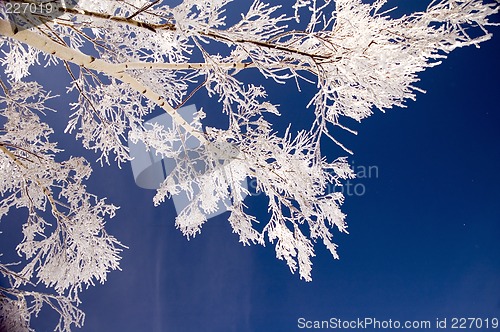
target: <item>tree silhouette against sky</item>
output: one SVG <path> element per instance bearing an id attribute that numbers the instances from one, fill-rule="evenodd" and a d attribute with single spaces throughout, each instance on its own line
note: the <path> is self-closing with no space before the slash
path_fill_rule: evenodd
<path id="1" fill-rule="evenodd" d="M 478 44 L 489 39 L 489 17 L 497 12 L 499 6 L 478 1 L 434 1 L 425 11 L 391 17 L 391 3 L 380 0 L 367 5 L 358 0 L 324 1 L 298 0 L 290 7 L 255 1 L 244 8 L 230 0 L 204 1 L 187 0 L 175 6 L 163 2 L 82 0 L 68 4 L 56 2 L 40 11 L 24 4 L 20 13 L 14 8 L 23 1 L 2 2 L 0 28 L 4 74 L 1 79 L 0 178 L 0 218 L 13 208 L 26 208 L 29 214 L 22 227 L 24 238 L 16 248 L 23 261 L 21 265 L 0 264 L 0 272 L 10 281 L 11 288 L 0 288 L 1 323 L 10 331 L 27 330 L 30 319 L 45 303 L 57 310 L 61 318 L 56 330 L 63 331 L 83 324 L 84 313 L 77 308 L 82 287 L 105 281 L 108 271 L 118 269 L 122 244 L 104 230 L 105 221 L 115 215 L 117 208 L 87 191 L 85 184 L 93 168 L 82 156 L 61 160 L 56 142 L 51 142 L 52 126 L 42 121 L 46 112 L 59 111 L 69 115 L 66 132 L 75 134 L 85 148 L 98 152 L 100 165 L 112 162 L 122 165 L 130 160 L 128 141 L 141 141 L 161 156 L 175 160 L 176 166 L 156 191 L 154 205 L 185 191 L 191 202 L 176 218 L 175 224 L 187 238 L 197 236 L 208 216 L 222 205 L 230 212 L 228 220 L 243 245 L 275 243 L 276 255 L 304 280 L 311 281 L 313 245 L 318 240 L 338 259 L 331 229 L 346 232 L 345 216 L 340 209 L 344 196 L 330 189 L 355 176 L 344 156 L 323 155 L 321 147 L 327 139 L 341 147 L 346 154 L 353 153 L 331 134 L 335 128 L 356 134 L 344 124 L 346 118 L 362 121 L 378 109 L 383 111 L 415 98 L 417 73 L 434 66 L 456 48 Z M 266 88 L 249 78 L 246 73 L 267 79 L 266 84 L 296 84 L 298 94 L 303 84 L 315 84 L 317 91 L 304 111 L 315 119 L 304 130 L 275 130 L 272 122 L 280 113 L 280 105 L 267 98 Z M 73 103 L 52 111 L 45 102 L 57 96 L 29 77 L 33 67 L 64 66 L 71 81 L 67 91 L 79 94 Z M 202 89 L 218 101 L 220 110 L 198 111 L 192 121 L 186 121 L 177 111 Z M 258 220 L 243 200 L 249 191 L 242 183 L 250 178 L 268 199 L 269 220 Z M 145 122 L 156 108 L 172 116 L 173 126 L 169 128 Z M 226 117 L 220 126 L 201 126 L 201 120 L 222 116 Z M 41 282 L 53 293 L 44 293 L 31 289 Z M 194 139 L 200 143 L 193 155 L 186 142 Z"/>

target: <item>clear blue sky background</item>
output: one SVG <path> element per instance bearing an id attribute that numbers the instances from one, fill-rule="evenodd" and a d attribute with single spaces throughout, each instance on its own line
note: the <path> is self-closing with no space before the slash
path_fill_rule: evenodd
<path id="1" fill-rule="evenodd" d="M 408 108 L 379 112 L 362 123 L 352 125 L 359 132 L 358 136 L 339 134 L 341 141 L 355 152 L 351 160 L 355 168 L 377 166 L 378 174 L 352 181 L 364 195 L 349 195 L 343 207 L 348 216 L 349 234 L 334 234 L 341 258 L 338 262 L 318 243 L 313 264 L 313 282 L 307 283 L 291 274 L 285 263 L 276 259 L 273 245 L 243 247 L 232 233 L 225 214 L 210 220 L 203 228 L 202 234 L 189 241 L 174 227 L 175 210 L 171 200 L 156 208 L 152 204 L 153 192 L 135 186 L 129 164 L 120 171 L 114 166 L 96 169 L 88 185 L 90 191 L 109 198 L 111 202 L 121 206 L 117 217 L 107 224 L 107 230 L 131 248 L 123 252 L 122 272 L 112 272 L 105 284 L 90 288 L 81 295 L 86 316 L 84 331 L 98 332 L 167 331 L 181 332 L 202 331 L 261 331 L 282 332 L 300 331 L 296 321 L 301 317 L 311 320 L 327 320 L 334 316 L 343 320 L 372 317 L 382 320 L 429 320 L 434 323 L 437 318 L 467 317 L 500 318 L 500 148 L 500 115 L 498 101 L 500 29 L 491 29 L 497 35 L 478 49 L 472 47 L 453 52 L 443 64 L 424 73 L 418 86 L 429 92 L 417 95 L 417 102 L 407 102 Z M 283 116 L 279 121 L 301 121 L 308 89 L 301 94 L 268 82 L 273 101 L 282 105 Z M 51 80 L 64 72 L 52 68 L 50 79 L 47 70 L 36 70 L 32 77 L 50 80 L 51 89 L 63 93 L 64 81 Z M 40 332 L 51 331 L 54 325 L 49 310 L 44 310 L 33 326 Z M 54 127 L 61 133 L 68 115 L 66 98 L 57 100 L 58 117 Z M 15 239 L 13 219 L 2 220 L 2 245 Z M 81 153 L 80 145 L 67 135 L 57 134 L 70 155 Z M 213 103 L 201 93 L 192 101 L 208 110 Z M 331 159 L 344 154 L 335 145 L 328 145 L 324 151 Z M 259 204 L 258 198 L 252 206 L 257 215 L 265 215 L 266 205 Z M 90 161 L 97 156 L 84 152 Z"/>

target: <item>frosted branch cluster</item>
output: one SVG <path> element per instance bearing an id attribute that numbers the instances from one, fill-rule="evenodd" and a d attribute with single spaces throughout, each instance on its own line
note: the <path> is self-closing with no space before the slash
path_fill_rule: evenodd
<path id="1" fill-rule="evenodd" d="M 299 0 L 281 5 L 273 5 L 257 0 L 247 6 L 228 0 L 207 1 L 187 0 L 176 6 L 144 0 L 82 0 L 74 7 L 61 9 L 63 14 L 34 28 L 18 29 L 10 23 L 4 9 L 0 9 L 1 63 L 3 68 L 0 118 L 5 120 L 0 132 L 0 218 L 13 208 L 27 208 L 28 216 L 23 225 L 24 238 L 16 250 L 26 263 L 18 272 L 8 265 L 0 265 L 12 288 L 0 290 L 0 311 L 20 311 L 19 319 L 7 323 L 28 327 L 29 317 L 43 303 L 55 303 L 63 318 L 57 330 L 68 331 L 71 324 L 81 325 L 83 317 L 76 307 L 81 286 L 105 281 L 107 272 L 118 268 L 121 244 L 104 230 L 105 220 L 114 216 L 118 208 L 87 192 L 83 183 L 91 174 L 91 164 L 79 157 L 61 160 L 56 143 L 50 141 L 51 127 L 42 121 L 48 99 L 55 98 L 29 77 L 32 67 L 65 66 L 70 82 L 67 90 L 78 95 L 72 104 L 55 111 L 68 118 L 66 132 L 72 134 L 88 149 L 95 151 L 101 164 L 116 162 L 120 165 L 130 160 L 127 138 L 140 140 L 163 156 L 175 160 L 176 166 L 161 185 L 154 198 L 154 205 L 182 192 L 188 193 L 190 204 L 177 216 L 176 225 L 188 239 L 200 233 L 207 216 L 223 203 L 229 212 L 228 220 L 243 245 L 274 243 L 277 258 L 285 261 L 292 272 L 298 271 L 301 278 L 310 282 L 315 242 L 321 242 L 338 259 L 332 231 L 347 232 L 345 216 L 339 209 L 345 197 L 331 189 L 354 175 L 344 156 L 323 155 L 321 147 L 325 140 L 332 140 L 350 153 L 332 134 L 332 128 L 337 127 L 353 132 L 343 124 L 346 117 L 359 121 L 371 115 L 374 109 L 386 110 L 415 97 L 419 72 L 439 64 L 453 49 L 481 43 L 489 39 L 490 17 L 498 11 L 498 4 L 474 0 L 434 0 L 425 11 L 397 17 L 392 15 L 390 2 L 379 0 L 367 4 L 357 0 Z M 314 119 L 307 130 L 293 131 L 293 124 L 285 131 L 273 130 L 273 120 L 282 113 L 277 101 L 269 99 L 266 87 L 245 81 L 245 71 L 266 78 L 269 85 L 290 84 L 312 84 L 317 88 L 306 110 L 296 110 L 313 114 Z M 176 111 L 201 89 L 218 102 L 219 108 L 202 111 L 189 124 Z M 267 217 L 258 216 L 246 205 L 247 188 L 241 184 L 248 179 L 256 183 L 256 190 L 268 197 Z M 172 128 L 145 124 L 145 119 L 158 109 L 170 114 L 175 122 Z M 52 296 L 21 291 L 20 286 L 42 282 L 56 292 Z M 220 127 L 201 126 L 200 119 L 222 115 L 227 119 Z M 184 143 L 194 138 L 201 143 L 197 148 L 187 148 Z"/>

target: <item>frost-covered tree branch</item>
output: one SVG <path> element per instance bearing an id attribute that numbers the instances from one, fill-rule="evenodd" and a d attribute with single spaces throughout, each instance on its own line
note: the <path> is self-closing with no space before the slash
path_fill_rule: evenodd
<path id="1" fill-rule="evenodd" d="M 491 16 L 498 12 L 498 3 L 475 0 L 444 0 L 431 2 L 426 11 L 396 17 L 389 9 L 398 3 L 378 0 L 368 4 L 358 0 L 298 0 L 289 4 L 271 5 L 259 0 L 243 5 L 230 0 L 210 1 L 186 0 L 174 7 L 162 1 L 132 0 L 80 0 L 75 6 L 58 8 L 58 15 L 49 19 L 43 14 L 12 18 L 3 8 L 0 15 L 0 31 L 3 54 L 0 60 L 4 70 L 1 116 L 8 120 L 0 135 L 0 153 L 3 181 L 0 217 L 12 208 L 26 207 L 30 213 L 23 230 L 25 238 L 16 250 L 26 259 L 26 265 L 17 273 L 25 279 L 12 279 L 12 291 L 6 301 L 22 301 L 17 289 L 33 279 L 53 288 L 58 296 L 66 294 L 71 303 L 78 303 L 77 295 L 82 285 L 104 280 L 107 271 L 118 268 L 120 243 L 104 231 L 104 217 L 113 217 L 117 208 L 86 192 L 83 182 L 91 173 L 90 165 L 80 157 L 59 162 L 57 146 L 49 140 L 51 128 L 40 119 L 46 99 L 53 98 L 37 83 L 28 81 L 32 66 L 65 66 L 70 84 L 67 90 L 77 92 L 78 98 L 66 109 L 56 110 L 69 118 L 66 131 L 75 134 L 85 147 L 98 153 L 101 164 L 115 160 L 119 165 L 130 160 L 128 141 L 141 141 L 162 156 L 175 160 L 176 166 L 161 185 L 154 198 L 154 205 L 185 191 L 191 201 L 174 222 L 188 239 L 200 233 L 207 216 L 224 203 L 230 212 L 228 220 L 243 244 L 275 243 L 277 258 L 285 260 L 292 272 L 298 270 L 301 278 L 310 281 L 315 242 L 320 241 L 338 259 L 332 228 L 346 233 L 345 215 L 339 209 L 345 197 L 331 189 L 354 175 L 344 156 L 323 156 L 321 147 L 325 140 L 332 140 L 347 152 L 352 152 L 332 134 L 334 126 L 355 134 L 345 123 L 346 117 L 360 121 L 371 115 L 375 108 L 383 111 L 415 98 L 419 73 L 438 64 L 454 49 L 482 43 L 490 38 Z M 269 80 L 269 84 L 312 84 L 317 88 L 306 111 L 315 117 L 305 130 L 279 132 L 273 128 L 273 119 L 280 114 L 279 101 L 269 100 L 266 87 L 245 81 L 245 71 Z M 198 113 L 193 121 L 184 120 L 177 110 L 203 88 L 221 108 Z M 245 204 L 246 188 L 241 182 L 251 179 L 268 199 L 268 220 L 259 220 Z M 145 124 L 145 119 L 158 108 L 172 116 L 173 128 Z M 199 119 L 221 115 L 228 119 L 219 127 L 202 127 Z M 192 149 L 185 143 L 194 138 L 201 144 Z"/>
<path id="2" fill-rule="evenodd" d="M 6 120 L 1 132 L 0 141 L 0 193 L 2 197 L 0 204 L 0 218 L 4 218 L 12 208 L 26 208 L 28 216 L 22 227 L 24 238 L 15 250 L 26 260 L 17 273 L 0 263 L 0 272 L 7 277 L 12 288 L 2 288 L 2 315 L 6 319 L 10 316 L 8 308 L 15 304 L 27 310 L 22 317 L 23 322 L 29 322 L 29 316 L 39 311 L 42 304 L 47 303 L 61 314 L 61 321 L 56 331 L 70 331 L 70 324 L 81 325 L 83 318 L 81 311 L 75 307 L 79 302 L 78 294 L 84 285 L 93 285 L 95 281 L 104 282 L 109 271 L 119 268 L 118 262 L 122 245 L 113 237 L 108 235 L 104 228 L 104 217 L 114 217 L 117 208 L 87 192 L 83 182 L 90 176 L 91 168 L 83 158 L 73 158 L 63 161 L 56 161 L 55 156 L 60 150 L 49 140 L 52 129 L 40 120 L 39 115 L 48 110 L 44 103 L 53 97 L 37 83 L 16 82 L 11 85 L 0 81 L 3 93 L 0 97 L 2 108 L 1 116 Z M 24 286 L 39 283 L 54 290 L 56 294 L 46 294 L 20 289 Z M 32 307 L 24 305 L 28 296 L 34 302 Z"/>

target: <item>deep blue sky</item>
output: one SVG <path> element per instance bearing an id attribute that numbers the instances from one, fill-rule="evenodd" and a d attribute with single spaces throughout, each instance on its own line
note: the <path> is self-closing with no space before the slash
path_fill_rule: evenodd
<path id="1" fill-rule="evenodd" d="M 384 320 L 429 320 L 434 323 L 437 318 L 467 317 L 500 318 L 500 173 L 500 115 L 497 101 L 499 73 L 500 29 L 491 29 L 497 35 L 478 49 L 472 47 L 455 51 L 443 64 L 424 73 L 418 86 L 427 90 L 427 94 L 418 94 L 416 102 L 407 102 L 408 108 L 379 112 L 362 123 L 353 125 L 360 135 L 340 135 L 342 142 L 356 153 L 350 160 L 358 171 L 362 167 L 377 166 L 378 177 L 356 179 L 352 184 L 364 189 L 364 196 L 347 196 L 343 209 L 348 215 L 349 235 L 334 233 L 341 259 L 337 261 L 318 243 L 313 264 L 313 282 L 307 283 L 291 274 L 285 263 L 276 259 L 273 245 L 243 247 L 232 233 L 225 214 L 206 223 L 201 234 L 188 242 L 174 226 L 175 210 L 171 200 L 156 209 L 151 202 L 154 192 L 138 188 L 134 183 L 129 164 L 120 171 L 113 167 L 96 168 L 88 187 L 90 191 L 109 197 L 111 202 L 121 206 L 117 217 L 107 224 L 107 230 L 131 248 L 123 252 L 122 272 L 112 272 L 105 284 L 90 288 L 81 295 L 86 316 L 84 331 L 100 332 L 165 331 L 185 332 L 198 331 L 299 331 L 296 319 L 325 320 L 335 317 L 345 320 L 368 317 Z M 300 121 L 306 94 L 295 93 L 278 86 L 269 91 L 282 107 L 286 121 Z M 43 316 L 34 323 L 36 331 L 51 331 L 55 323 Z M 54 126 L 60 131 L 67 115 L 63 98 L 59 103 L 61 123 Z M 66 134 L 64 146 L 79 153 L 81 147 Z M 201 94 L 192 100 L 208 110 L 211 102 Z M 333 145 L 324 151 L 331 158 L 345 154 Z M 257 215 L 263 215 L 267 206 L 255 202 L 252 206 Z M 55 92 L 62 83 L 53 82 Z M 48 72 L 36 71 L 33 78 Z M 88 160 L 96 159 L 94 155 L 86 153 Z"/>

